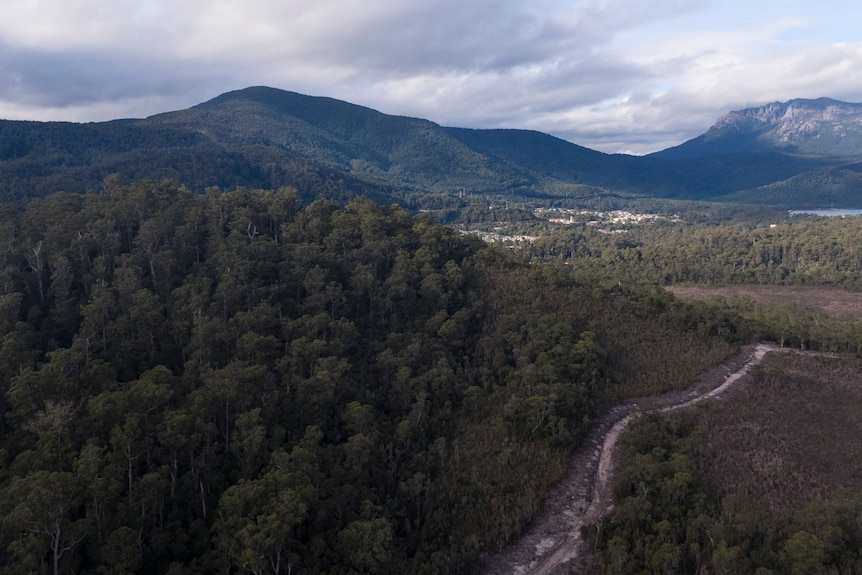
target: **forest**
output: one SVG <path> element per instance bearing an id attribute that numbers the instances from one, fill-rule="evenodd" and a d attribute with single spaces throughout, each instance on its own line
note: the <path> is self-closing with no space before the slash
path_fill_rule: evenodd
<path id="1" fill-rule="evenodd" d="M 580 226 L 544 233 L 528 247 L 529 254 L 542 260 L 570 261 L 586 273 L 599 273 L 628 280 L 670 285 L 682 283 L 704 285 L 754 284 L 765 285 L 827 286 L 858 291 L 862 288 L 862 234 L 856 218 L 821 218 L 802 216 L 775 216 L 764 222 L 751 221 L 699 223 L 689 214 L 681 223 L 662 222 L 641 226 L 619 226 L 609 231 Z"/>
<path id="2" fill-rule="evenodd" d="M 301 205 L 294 189 L 192 192 L 169 181 L 120 185 L 114 180 L 101 193 L 59 193 L 0 210 L 2 296 L 0 302 L 0 569 L 5 573 L 468 573 L 481 553 L 513 538 L 540 506 L 544 492 L 565 472 L 567 455 L 595 414 L 621 399 L 689 385 L 696 374 L 732 353 L 739 342 L 756 336 L 749 321 L 730 310 L 679 301 L 657 287 L 580 280 L 565 266 L 541 265 L 418 216 L 361 198 L 342 206 L 326 199 Z"/>
<path id="3" fill-rule="evenodd" d="M 574 278 L 639 285 L 694 286 L 699 293 L 742 291 L 731 287 L 755 287 L 762 293 L 794 293 L 794 303 L 769 304 L 746 297 L 707 297 L 701 302 L 717 314 L 722 309 L 744 332 L 809 355 L 778 354 L 754 370 L 735 392 L 694 409 L 673 414 L 642 413 L 621 439 L 620 468 L 614 480 L 614 509 L 609 515 L 581 531 L 591 550 L 581 573 L 609 574 L 640 573 L 837 574 L 862 572 L 862 545 L 858 418 L 862 319 L 858 312 L 826 312 L 837 291 L 859 292 L 862 275 L 858 218 L 792 217 L 719 223 L 657 220 L 647 225 L 618 225 L 614 228 L 574 225 L 548 233 L 524 247 L 525 256 L 535 262 L 559 262 L 571 268 Z"/>

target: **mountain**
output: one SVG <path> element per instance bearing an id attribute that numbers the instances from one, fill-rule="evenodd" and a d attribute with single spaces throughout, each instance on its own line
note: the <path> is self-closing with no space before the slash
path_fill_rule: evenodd
<path id="1" fill-rule="evenodd" d="M 721 118 L 704 134 L 675 147 L 657 153 L 652 156 L 677 159 L 702 157 L 728 153 L 743 153 L 774 152 L 804 155 L 862 158 L 862 104 L 843 102 L 827 98 L 812 99 L 797 99 L 786 102 L 775 102 L 759 107 L 730 112 Z"/>
<path id="2" fill-rule="evenodd" d="M 754 180 L 738 186 L 733 185 L 715 189 L 711 199 L 730 202 L 753 203 L 786 207 L 858 207 L 862 200 L 862 104 L 843 102 L 827 98 L 813 99 L 796 99 L 731 112 L 722 117 L 705 133 L 678 146 L 652 154 L 650 158 L 685 165 L 701 163 L 715 163 L 723 165 L 729 174 L 739 173 L 740 166 L 744 165 L 763 170 L 760 181 Z"/>
<path id="3" fill-rule="evenodd" d="M 359 179 L 386 184 L 412 192 L 446 193 L 461 190 L 473 192 L 503 192 L 531 195 L 546 195 L 549 182 L 579 184 L 582 171 L 587 170 L 589 185 L 595 183 L 595 172 L 613 173 L 612 157 L 539 132 L 520 130 L 472 130 L 444 127 L 427 120 L 386 114 L 364 107 L 329 98 L 309 96 L 263 87 L 254 87 L 225 94 L 188 110 L 164 114 L 144 120 L 146 124 L 199 132 L 211 140 L 232 149 L 258 147 L 274 148 L 341 171 Z"/>
<path id="4" fill-rule="evenodd" d="M 456 195 L 501 195 L 543 201 L 568 198 L 639 197 L 727 201 L 793 207 L 858 206 L 862 136 L 862 106 L 829 100 L 795 100 L 727 114 L 703 135 L 674 148 L 643 157 L 605 154 L 539 132 L 523 130 L 478 130 L 442 126 L 427 120 L 393 115 L 330 98 L 311 96 L 264 87 L 253 87 L 224 94 L 188 109 L 164 113 L 147 118 L 83 124 L 0 121 L 0 200 L 19 201 L 59 191 L 81 192 L 101 189 L 105 179 L 113 174 L 119 182 L 171 179 L 199 192 L 215 185 L 221 189 L 294 187 L 304 202 L 323 196 L 340 202 L 362 194 L 384 204 L 398 202 L 414 209 L 451 204 Z"/>
<path id="5" fill-rule="evenodd" d="M 141 119 L 85 124 L 0 121 L 0 198 L 18 200 L 62 190 L 79 192 L 99 188 L 105 177 L 117 173 L 121 181 L 172 178 L 198 191 L 210 186 L 229 188 L 237 186 L 274 188 L 290 184 L 312 198 L 321 195 L 340 199 L 360 193 L 381 201 L 402 201 L 406 195 L 448 192 L 464 189 L 474 192 L 544 193 L 545 178 L 530 168 L 502 158 L 493 158 L 470 147 L 444 128 L 427 120 L 387 115 L 368 108 L 328 98 L 307 96 L 263 87 L 256 87 L 225 94 L 192 108 Z M 589 154 L 599 154 L 545 135 L 540 136 Z"/>

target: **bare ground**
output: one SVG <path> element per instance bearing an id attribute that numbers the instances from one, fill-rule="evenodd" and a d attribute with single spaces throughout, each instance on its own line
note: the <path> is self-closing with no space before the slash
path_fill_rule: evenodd
<path id="1" fill-rule="evenodd" d="M 741 285 L 725 287 L 699 287 L 669 286 L 665 289 L 681 299 L 703 300 L 709 297 L 732 298 L 747 297 L 757 303 L 767 307 L 774 307 L 789 303 L 820 310 L 834 316 L 849 315 L 857 319 L 862 319 L 862 293 L 849 292 L 841 289 L 813 288 L 768 285 L 762 286 Z"/>
<path id="2" fill-rule="evenodd" d="M 627 425 L 633 412 L 652 409 L 667 411 L 684 407 L 721 392 L 745 374 L 750 367 L 760 362 L 766 353 L 780 348 L 761 344 L 745 346 L 736 356 L 700 376 L 696 384 L 687 390 L 627 402 L 614 408 L 593 422 L 582 445 L 571 455 L 567 477 L 553 488 L 546 499 L 541 511 L 519 540 L 497 554 L 483 556 L 481 563 L 482 572 L 488 575 L 553 575 L 567 572 L 578 567 L 588 547 L 581 539 L 580 528 L 596 521 L 612 509 L 611 480 L 618 464 L 614 447 L 617 439 Z"/>

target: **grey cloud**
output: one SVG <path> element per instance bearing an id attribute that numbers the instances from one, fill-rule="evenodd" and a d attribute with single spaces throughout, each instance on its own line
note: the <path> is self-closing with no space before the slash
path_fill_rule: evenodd
<path id="1" fill-rule="evenodd" d="M 721 29 L 704 38 L 681 34 L 671 46 L 664 37 L 661 51 L 648 41 L 635 53 L 614 39 L 649 22 L 683 15 L 712 4 L 709 0 L 430 0 L 426 2 L 330 0 L 222 0 L 217 3 L 184 0 L 162 3 L 117 0 L 119 6 L 89 29 L 115 32 L 95 40 L 78 31 L 90 15 L 67 10 L 78 22 L 53 18 L 30 43 L 9 19 L 1 24 L 0 40 L 0 118 L 6 102 L 25 109 L 110 108 L 113 102 L 150 97 L 174 110 L 201 102 L 228 90 L 260 84 L 343 99 L 391 113 L 424 117 L 445 125 L 539 129 L 603 151 L 651 151 L 698 135 L 730 107 L 792 97 L 826 95 L 851 99 L 858 86 L 856 75 L 827 64 L 840 60 L 850 71 L 862 64 L 862 46 L 825 49 L 807 58 L 747 52 L 748 47 L 734 45 L 729 53 L 711 38 L 723 38 Z M 57 40 L 46 46 L 48 36 Z"/>
<path id="2" fill-rule="evenodd" d="M 26 102 L 31 105 L 50 107 L 66 107 L 115 100 L 157 95 L 163 98 L 184 97 L 190 92 L 200 92 L 202 88 L 223 85 L 229 78 L 214 71 L 203 68 L 191 69 L 181 64 L 132 58 L 118 60 L 101 53 L 73 52 L 49 53 L 0 45 L 0 100 Z"/>
<path id="3" fill-rule="evenodd" d="M 436 2 L 409 5 L 409 10 L 394 10 L 378 13 L 351 26 L 349 13 L 338 16 L 328 27 L 299 31 L 306 40 L 313 33 L 318 35 L 322 42 L 309 44 L 303 54 L 311 59 L 361 62 L 363 71 L 372 68 L 393 75 L 420 73 L 439 70 L 484 72 L 505 70 L 560 60 L 579 59 L 590 55 L 594 48 L 605 43 L 622 27 L 631 26 L 632 3 L 618 2 L 570 2 L 552 4 L 559 7 L 556 12 L 547 10 L 548 3 L 507 0 L 441 0 Z M 661 12 L 659 2 L 639 2 L 634 5 L 643 15 Z"/>

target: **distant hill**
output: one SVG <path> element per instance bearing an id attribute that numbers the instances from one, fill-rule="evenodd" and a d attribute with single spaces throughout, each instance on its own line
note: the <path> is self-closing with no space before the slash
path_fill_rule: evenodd
<path id="1" fill-rule="evenodd" d="M 198 192 L 212 186 L 261 188 L 296 187 L 301 200 L 322 197 L 343 201 L 360 194 L 384 203 L 398 202 L 417 208 L 461 192 L 543 199 L 612 196 L 718 200 L 792 207 L 858 207 L 862 152 L 862 106 L 829 100 L 797 100 L 727 114 L 703 135 L 681 145 L 644 157 L 603 154 L 540 132 L 521 130 L 476 130 L 441 126 L 427 120 L 391 115 L 331 98 L 309 96 L 265 87 L 254 87 L 227 93 L 188 109 L 160 114 L 148 118 L 84 124 L 0 121 L 0 199 L 16 201 L 61 190 L 76 192 L 100 189 L 105 178 L 115 173 L 122 184 L 141 179 L 173 179 Z"/>
<path id="2" fill-rule="evenodd" d="M 210 140 L 232 149 L 247 149 L 251 146 L 274 148 L 341 171 L 354 177 L 397 187 L 402 190 L 436 193 L 463 190 L 474 192 L 508 192 L 531 195 L 544 193 L 543 181 L 549 176 L 530 162 L 510 155 L 493 153 L 498 148 L 481 146 L 463 130 L 446 128 L 427 120 L 389 115 L 364 107 L 329 98 L 308 96 L 264 87 L 254 87 L 225 94 L 187 110 L 159 115 L 143 120 L 147 124 L 201 132 Z M 517 131 L 522 134 L 555 141 L 569 150 L 569 158 L 580 155 L 607 156 L 543 134 Z M 573 183 L 578 177 L 571 175 L 561 180 Z M 493 134 L 490 139 L 497 138 L 500 131 L 479 131 Z"/>

